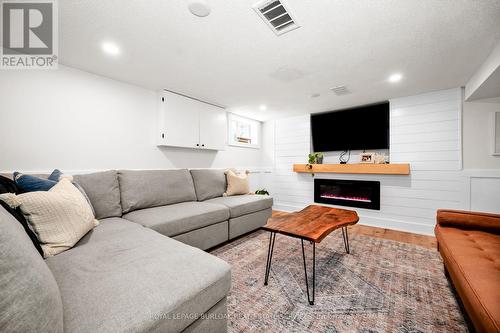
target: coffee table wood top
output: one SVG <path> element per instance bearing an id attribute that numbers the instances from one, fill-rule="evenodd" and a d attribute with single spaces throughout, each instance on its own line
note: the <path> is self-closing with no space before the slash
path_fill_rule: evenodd
<path id="1" fill-rule="evenodd" d="M 270 218 L 267 223 L 263 228 L 265 230 L 303 239 L 318 243 L 330 233 L 336 229 L 355 224 L 359 221 L 359 217 L 355 211 L 334 208 L 316 205 L 311 205 L 298 212 L 291 213 L 280 217 Z"/>

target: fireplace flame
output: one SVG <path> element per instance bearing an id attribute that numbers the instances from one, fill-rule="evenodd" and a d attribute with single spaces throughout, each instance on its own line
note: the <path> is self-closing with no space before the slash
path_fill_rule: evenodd
<path id="1" fill-rule="evenodd" d="M 366 197 L 361 197 L 347 196 L 343 196 L 332 194 L 321 194 L 322 199 L 323 198 L 332 199 L 336 199 L 350 201 L 366 202 L 369 203 L 373 201 Z"/>

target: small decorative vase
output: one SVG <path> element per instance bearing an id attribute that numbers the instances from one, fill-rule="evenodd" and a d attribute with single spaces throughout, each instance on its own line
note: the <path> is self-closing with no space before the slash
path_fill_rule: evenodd
<path id="1" fill-rule="evenodd" d="M 323 162 L 323 156 L 319 157 L 316 158 L 316 163 L 318 164 L 322 164 Z"/>

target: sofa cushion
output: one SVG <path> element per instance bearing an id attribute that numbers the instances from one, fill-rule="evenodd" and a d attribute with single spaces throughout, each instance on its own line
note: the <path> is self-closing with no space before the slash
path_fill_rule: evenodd
<path id="1" fill-rule="evenodd" d="M 200 202 L 193 201 L 158 207 L 150 208 L 134 211 L 123 216 L 126 219 L 135 222 L 152 229 L 166 236 L 174 236 L 220 222 L 225 221 L 229 219 L 229 209 L 223 205 Z"/>
<path id="2" fill-rule="evenodd" d="M 249 232 L 253 231 L 262 227 L 266 224 L 268 220 L 272 215 L 272 208 L 267 209 L 237 217 L 230 218 L 229 225 L 229 239 L 232 239 Z"/>
<path id="3" fill-rule="evenodd" d="M 82 186 L 76 182 L 73 181 L 73 177 L 74 176 L 62 174 L 64 173 L 58 169 L 54 169 L 52 173 L 48 176 L 48 180 L 54 181 L 57 182 L 62 178 L 66 178 L 70 180 L 75 187 L 79 190 L 89 204 L 92 210 L 94 217 L 95 215 L 95 211 L 89 198 Z"/>
<path id="4" fill-rule="evenodd" d="M 63 332 L 63 312 L 60 293 L 54 277 L 42 258 L 32 244 L 20 223 L 0 206 L 0 331 L 5 332 Z"/>
<path id="5" fill-rule="evenodd" d="M 237 173 L 232 170 L 225 171 L 227 183 L 227 189 L 222 196 L 227 196 L 250 194 L 249 180 L 249 176 L 250 172 L 247 170 L 243 173 Z"/>
<path id="6" fill-rule="evenodd" d="M 479 212 L 440 209 L 437 213 L 437 223 L 442 226 L 447 227 L 453 227 L 463 229 L 470 229 L 481 230 L 493 233 L 500 234 L 500 214 L 495 214 Z"/>
<path id="7" fill-rule="evenodd" d="M 67 250 L 75 244 L 89 231 L 98 224 L 88 203 L 78 189 L 67 179 L 63 179 L 47 191 L 38 191 L 25 193 L 17 195 L 12 193 L 0 194 L 0 199 L 6 202 L 13 208 L 19 207 L 26 218 L 30 227 L 35 233 L 41 245 L 43 251 L 44 257 L 55 255 Z"/>
<path id="8" fill-rule="evenodd" d="M 225 297 L 230 287 L 230 266 L 222 260 L 200 250 L 181 243 L 130 221 L 119 219 L 105 219 L 71 250 L 45 260 L 55 277 L 60 288 L 64 312 L 64 327 L 67 332 L 135 332 L 157 331 L 162 332 L 179 332 L 195 320 L 196 316 L 207 311 Z"/>
<path id="9" fill-rule="evenodd" d="M 202 250 L 207 250 L 223 243 L 229 240 L 228 230 L 229 230 L 229 221 L 224 221 L 215 224 L 174 236 L 172 238 L 190 246 L 196 247 Z"/>
<path id="10" fill-rule="evenodd" d="M 197 197 L 198 201 L 203 201 L 208 199 L 217 197 L 221 197 L 226 190 L 227 185 L 226 181 L 225 170 L 223 169 L 192 169 L 190 171 L 193 179 Z"/>
<path id="11" fill-rule="evenodd" d="M 136 171 L 122 170 L 118 172 L 120 187 L 123 213 L 125 213 L 139 209 L 148 208 L 189 201 L 196 201 L 196 196 L 192 178 L 187 168 L 178 170 L 152 170 Z"/>
<path id="12" fill-rule="evenodd" d="M 205 202 L 212 203 L 221 204 L 227 206 L 230 210 L 230 214 L 231 218 L 236 217 L 270 208 L 273 204 L 273 200 L 272 197 L 264 195 L 239 195 L 235 196 L 221 197 L 210 199 Z"/>
<path id="13" fill-rule="evenodd" d="M 489 332 L 500 331 L 500 290 L 497 286 L 500 286 L 500 235 L 476 230 L 466 230 L 438 225 L 435 229 L 441 255 L 455 287 L 469 316 L 474 324 L 478 332 Z"/>
<path id="14" fill-rule="evenodd" d="M 74 182 L 78 183 L 84 190 L 91 202 L 91 204 L 95 212 L 95 216 L 97 219 L 101 219 L 109 217 L 120 217 L 122 214 L 122 210 L 120 202 L 120 192 L 117 174 L 118 173 L 114 170 L 107 171 L 87 174 L 77 175 L 73 177 Z"/>

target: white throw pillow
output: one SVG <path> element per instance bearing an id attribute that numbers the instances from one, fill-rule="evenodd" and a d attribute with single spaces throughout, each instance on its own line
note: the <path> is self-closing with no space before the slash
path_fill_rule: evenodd
<path id="1" fill-rule="evenodd" d="M 4 201 L 13 208 L 19 207 L 26 219 L 30 227 L 36 235 L 39 241 L 45 257 L 53 256 L 71 248 L 89 231 L 98 225 L 91 208 L 86 200 L 79 190 L 67 179 L 63 178 L 48 191 L 42 191 L 30 192 L 18 195 L 8 193 L 0 195 L 0 199 Z"/>
<path id="2" fill-rule="evenodd" d="M 228 170 L 225 172 L 227 181 L 227 189 L 223 196 L 229 196 L 238 195 L 249 194 L 249 172 L 248 170 L 243 173 L 238 174 L 231 170 Z"/>

